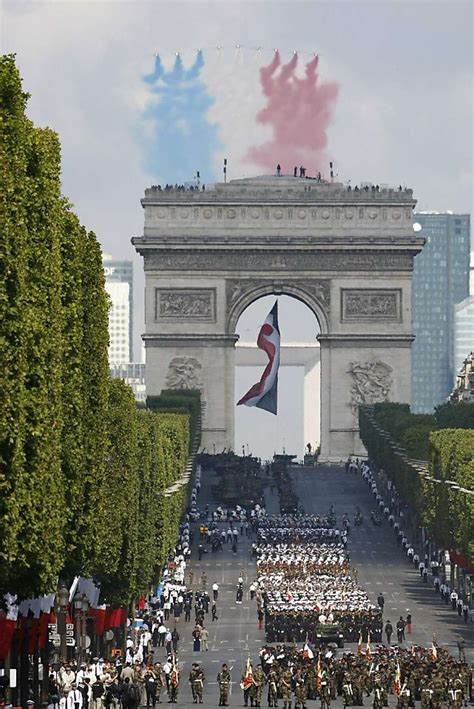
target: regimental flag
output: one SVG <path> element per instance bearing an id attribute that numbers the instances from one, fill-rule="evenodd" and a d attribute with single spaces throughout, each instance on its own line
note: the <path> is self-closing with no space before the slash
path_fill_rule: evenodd
<path id="1" fill-rule="evenodd" d="M 322 674 L 321 669 L 320 654 L 318 654 L 317 670 L 316 685 L 318 692 L 321 688 L 322 684 Z"/>
<path id="2" fill-rule="evenodd" d="M 303 652 L 303 656 L 304 658 L 313 659 L 314 657 L 314 650 L 313 645 L 309 642 L 307 641 L 304 646 Z"/>
<path id="3" fill-rule="evenodd" d="M 365 656 L 366 660 L 370 661 L 371 657 L 371 641 L 370 632 L 368 633 L 367 644 L 365 654 Z"/>
<path id="4" fill-rule="evenodd" d="M 362 655 L 362 645 L 363 643 L 362 632 L 361 630 L 359 637 L 357 648 L 357 655 Z"/>
<path id="5" fill-rule="evenodd" d="M 394 682 L 393 689 L 394 689 L 394 693 L 398 696 L 400 696 L 401 688 L 401 674 L 399 662 L 397 659 L 397 664 Z"/>
<path id="6" fill-rule="evenodd" d="M 278 323 L 278 300 L 274 305 L 261 328 L 260 332 L 257 339 L 257 346 L 265 352 L 269 360 L 260 380 L 257 384 L 253 385 L 249 391 L 238 401 L 237 405 L 255 406 L 277 415 L 277 396 L 278 372 L 280 361 L 280 333 Z"/>
<path id="7" fill-rule="evenodd" d="M 178 668 L 176 664 L 176 656 L 173 652 L 172 661 L 172 667 L 170 675 L 170 679 L 172 687 L 177 687 L 179 683 L 179 673 Z"/>
<path id="8" fill-rule="evenodd" d="M 247 660 L 246 667 L 244 675 L 243 683 L 244 689 L 248 689 L 253 683 L 253 675 L 250 661 L 250 657 L 248 657 Z"/>
<path id="9" fill-rule="evenodd" d="M 432 643 L 431 654 L 431 658 L 433 662 L 436 662 L 438 658 L 438 655 L 437 648 L 434 641 Z"/>

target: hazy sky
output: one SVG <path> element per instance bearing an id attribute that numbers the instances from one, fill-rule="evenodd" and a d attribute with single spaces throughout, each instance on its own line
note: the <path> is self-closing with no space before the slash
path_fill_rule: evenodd
<path id="1" fill-rule="evenodd" d="M 284 64 L 298 51 L 300 76 L 315 52 L 319 54 L 320 83 L 336 82 L 339 87 L 327 131 L 327 155 L 335 160 L 338 178 L 413 186 L 419 209 L 472 211 L 472 25 L 473 3 L 469 0 L 424 1 L 298 0 L 201 1 L 123 0 L 1 0 L 1 52 L 16 52 L 26 91 L 32 93 L 28 111 L 35 123 L 58 130 L 62 143 L 64 192 L 74 204 L 82 222 L 97 233 L 105 251 L 116 257 L 134 258 L 137 284 L 136 303 L 142 303 L 141 261 L 132 250 L 129 238 L 141 233 L 143 216 L 139 200 L 148 184 L 192 178 L 198 168 L 207 183 L 220 176 L 223 156 L 229 160 L 229 178 L 257 174 L 262 170 L 244 159 L 252 147 L 270 139 L 271 127 L 257 123 L 256 116 L 265 105 L 258 70 L 271 61 L 277 47 Z M 175 107 L 185 94 L 177 94 L 173 68 L 178 51 L 186 71 L 194 65 L 200 47 L 203 59 L 192 82 L 192 107 L 175 120 Z M 158 52 L 169 81 L 164 90 L 153 83 L 154 57 Z M 137 334 L 141 331 L 141 308 L 136 316 Z M 303 327 L 298 339 L 304 339 Z"/>

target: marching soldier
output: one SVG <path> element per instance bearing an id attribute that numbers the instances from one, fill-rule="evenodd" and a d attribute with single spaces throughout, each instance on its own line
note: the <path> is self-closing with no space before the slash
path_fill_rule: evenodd
<path id="1" fill-rule="evenodd" d="M 265 675 L 264 675 L 262 667 L 259 665 L 253 674 L 253 681 L 250 690 L 250 694 L 251 704 L 254 706 L 259 707 L 261 706 L 261 702 L 265 680 Z"/>
<path id="2" fill-rule="evenodd" d="M 440 709 L 442 703 L 444 699 L 444 694 L 445 696 L 443 681 L 439 676 L 434 678 L 432 688 L 433 688 L 432 703 L 432 709 Z"/>
<path id="3" fill-rule="evenodd" d="M 267 677 L 268 685 L 268 707 L 278 707 L 278 677 L 277 672 L 273 669 L 271 669 Z"/>
<path id="4" fill-rule="evenodd" d="M 161 663 L 157 661 L 154 665 L 154 672 L 156 679 L 156 701 L 161 704 L 160 699 L 161 692 L 164 686 L 164 681 L 163 677 Z"/>
<path id="5" fill-rule="evenodd" d="M 322 671 L 320 681 L 320 689 L 321 709 L 329 709 L 331 701 L 329 680 L 325 672 Z"/>
<path id="6" fill-rule="evenodd" d="M 197 664 L 199 663 L 194 662 L 189 676 L 189 680 L 191 684 L 192 695 L 194 703 L 203 703 L 203 690 L 204 674 L 202 668 Z"/>
<path id="7" fill-rule="evenodd" d="M 462 706 L 463 696 L 462 690 L 454 686 L 454 683 L 452 683 L 448 690 L 448 705 L 449 709 L 458 709 Z"/>
<path id="8" fill-rule="evenodd" d="M 180 674 L 178 666 L 176 664 L 174 656 L 173 657 L 173 663 L 172 668 L 170 674 L 170 682 L 169 686 L 170 702 L 173 703 L 177 703 L 179 691 Z"/>
<path id="9" fill-rule="evenodd" d="M 288 667 L 283 673 L 280 679 L 279 685 L 282 696 L 283 702 L 283 709 L 291 709 L 292 705 L 292 675 L 291 671 Z"/>
<path id="10" fill-rule="evenodd" d="M 404 683 L 401 689 L 399 699 L 399 708 L 404 709 L 408 709 L 411 703 L 411 692 L 406 683 Z"/>
<path id="11" fill-rule="evenodd" d="M 421 690 L 421 709 L 430 709 L 432 701 L 433 693 L 433 691 L 429 686 L 425 687 Z"/>
<path id="12" fill-rule="evenodd" d="M 344 709 L 349 706 L 354 706 L 354 693 L 352 684 L 350 676 L 348 676 L 347 681 L 343 684 L 342 693 L 343 695 Z"/>
<path id="13" fill-rule="evenodd" d="M 220 695 L 219 698 L 219 706 L 228 706 L 228 698 L 231 682 L 231 676 L 226 663 L 224 663 L 221 670 L 217 676 L 217 681 L 219 688 Z"/>
<path id="14" fill-rule="evenodd" d="M 297 669 L 293 679 L 294 684 L 295 702 L 295 709 L 302 707 L 302 709 L 306 709 L 306 688 L 305 679 L 302 674 L 300 669 Z"/>
<path id="15" fill-rule="evenodd" d="M 373 709 L 383 709 L 384 705 L 384 694 L 383 689 L 380 685 L 376 685 L 374 688 L 373 707 Z"/>
<path id="16" fill-rule="evenodd" d="M 357 674 L 354 679 L 353 683 L 354 695 L 354 704 L 358 706 L 363 706 L 363 696 L 364 682 L 364 678 L 362 674 Z"/>

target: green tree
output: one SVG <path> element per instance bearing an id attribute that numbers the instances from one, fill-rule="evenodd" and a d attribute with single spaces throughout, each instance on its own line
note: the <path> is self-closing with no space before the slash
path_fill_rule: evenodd
<path id="1" fill-rule="evenodd" d="M 25 115 L 27 95 L 22 92 L 21 80 L 12 55 L 0 59 L 0 149 L 3 193 L 1 207 L 3 231 L 0 256 L 1 270 L 1 375 L 2 405 L 1 409 L 0 528 L 0 558 L 3 562 L 1 587 L 27 594 L 49 590 L 55 584 L 57 571 L 64 559 L 63 539 L 65 520 L 64 488 L 62 478 L 60 442 L 63 424 L 61 389 L 62 331 L 60 230 L 58 223 L 61 206 L 60 181 L 60 148 L 56 135 L 48 130 L 35 129 Z"/>
<path id="2" fill-rule="evenodd" d="M 81 477 L 82 495 L 82 508 L 78 522 L 77 538 L 81 540 L 78 567 L 86 573 L 90 573 L 92 569 L 91 562 L 97 550 L 95 527 L 98 509 L 102 501 L 95 498 L 101 489 L 101 482 L 104 478 L 106 461 L 111 453 L 108 449 L 110 440 L 108 411 L 109 405 L 108 346 L 108 315 L 109 303 L 105 288 L 105 280 L 100 246 L 94 233 L 88 231 L 84 236 L 84 246 L 82 260 L 82 281 L 81 304 L 83 315 L 83 338 L 81 352 L 82 358 L 84 413 L 82 421 L 84 437 L 84 469 Z"/>
<path id="3" fill-rule="evenodd" d="M 435 411 L 436 427 L 441 429 L 450 428 L 474 429 L 474 404 L 462 401 L 454 404 L 450 403 L 446 403 L 437 407 Z"/>

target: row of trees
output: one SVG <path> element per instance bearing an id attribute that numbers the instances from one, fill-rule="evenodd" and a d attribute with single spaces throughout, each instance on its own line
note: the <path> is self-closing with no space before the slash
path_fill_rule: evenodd
<path id="1" fill-rule="evenodd" d="M 108 299 L 105 291 L 101 249 L 95 235 L 82 227 L 60 189 L 60 145 L 57 135 L 49 129 L 37 129 L 25 115 L 28 96 L 23 91 L 14 56 L 0 58 L 0 148 L 2 237 L 0 243 L 0 518 L 0 593 L 13 592 L 25 597 L 51 592 L 56 588 L 58 573 L 65 581 L 77 574 L 92 576 L 102 584 L 103 599 L 115 604 L 124 603 L 146 590 L 150 582 L 156 580 L 163 558 L 175 539 L 184 493 L 167 498 L 158 494 L 183 473 L 189 445 L 189 415 L 182 413 L 166 414 L 137 409 L 131 390 L 122 382 L 108 379 Z"/>
<path id="2" fill-rule="evenodd" d="M 361 407 L 359 411 L 360 435 L 371 459 L 386 473 L 408 504 L 416 511 L 419 518 L 440 546 L 459 549 L 470 562 L 474 564 L 474 495 L 469 493 L 474 490 L 474 428 L 442 428 L 443 425 L 469 424 L 474 414 L 474 405 L 463 403 L 439 407 L 434 416 L 419 416 L 411 414 L 407 404 L 382 403 L 369 407 Z"/>

